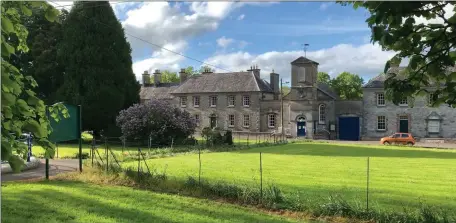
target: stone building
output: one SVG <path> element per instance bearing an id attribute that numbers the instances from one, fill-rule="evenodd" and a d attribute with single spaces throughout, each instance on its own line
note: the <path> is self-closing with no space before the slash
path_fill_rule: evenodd
<path id="1" fill-rule="evenodd" d="M 181 83 L 161 83 L 161 74 L 158 70 L 154 73 L 153 84 L 147 71 L 143 75 L 143 85 L 140 92 L 141 102 L 154 98 L 167 101 L 190 112 L 197 121 L 199 130 L 205 127 L 218 127 L 235 131 L 252 132 L 275 132 L 279 134 L 283 131 L 287 136 L 313 138 L 334 138 L 359 140 L 362 109 L 362 101 L 346 101 L 340 100 L 337 94 L 327 85 L 323 83 L 317 83 L 318 63 L 302 56 L 291 62 L 291 90 L 289 94 L 282 96 L 280 89 L 280 75 L 274 72 L 269 75 L 269 81 L 261 80 L 260 75 L 260 69 L 254 66 L 245 72 L 219 73 L 206 72 L 200 75 L 188 77 L 183 68 L 179 74 Z"/>
<path id="2" fill-rule="evenodd" d="M 432 99 L 431 95 L 428 95 L 411 99 L 404 98 L 399 105 L 395 105 L 386 99 L 384 91 L 384 82 L 387 76 L 384 74 L 380 74 L 369 81 L 363 88 L 363 114 L 364 124 L 362 128 L 363 139 L 377 139 L 386 135 L 390 135 L 395 132 L 401 132 L 412 133 L 413 136 L 420 138 L 445 138 L 447 139 L 456 138 L 456 109 L 452 108 L 447 105 L 441 105 L 437 107 L 431 107 L 430 103 Z M 394 67 L 387 72 L 399 74 L 404 68 Z M 427 89 L 431 92 L 434 88 L 431 87 Z"/>

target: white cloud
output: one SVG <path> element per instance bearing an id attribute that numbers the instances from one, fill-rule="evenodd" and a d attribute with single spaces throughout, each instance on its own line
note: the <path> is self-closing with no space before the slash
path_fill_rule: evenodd
<path id="1" fill-rule="evenodd" d="M 426 18 L 422 17 L 414 17 L 415 19 L 415 23 L 418 24 L 422 23 L 423 24 L 443 24 L 444 22 L 444 20 L 442 18 L 438 17 L 428 20 Z M 451 4 L 447 4 L 443 9 L 444 13 L 444 18 L 447 19 L 454 15 L 455 13 L 454 8 L 455 10 L 455 6 Z M 405 20 L 404 21 L 405 23 Z"/>
<path id="2" fill-rule="evenodd" d="M 228 46 L 234 42 L 234 39 L 228 38 L 227 38 L 224 36 L 216 40 L 218 46 L 224 48 L 228 47 Z"/>
<path id="3" fill-rule="evenodd" d="M 196 2 L 173 5 L 167 2 L 145 2 L 139 7 L 126 12 L 126 18 L 122 23 L 126 33 L 134 34 L 135 36 L 154 44 L 161 46 L 174 46 L 177 51 L 183 52 L 189 39 L 217 29 L 221 20 L 225 19 L 233 10 L 247 4 L 259 4 L 257 3 L 229 2 Z M 154 53 L 150 58 L 140 61 L 134 63 L 134 70 L 136 75 L 140 75 L 147 66 L 151 69 L 158 67 L 161 69 L 178 66 L 185 58 L 177 55 L 170 55 L 166 59 L 162 53 L 158 54 Z M 132 48 L 132 57 L 135 58 L 149 56 L 143 54 L 148 51 L 164 51 L 159 48 L 140 40 L 127 36 Z M 231 42 L 228 40 L 222 40 L 219 45 L 228 46 Z M 188 13 L 181 8 L 188 7 Z"/>
<path id="4" fill-rule="evenodd" d="M 330 2 L 324 2 L 326 3 L 321 3 L 320 7 L 321 8 L 319 9 L 323 11 L 327 9 L 331 4 Z"/>
<path id="5" fill-rule="evenodd" d="M 333 47 L 314 51 L 307 52 L 307 57 L 319 63 L 319 71 L 327 72 L 333 77 L 344 71 L 355 73 L 364 76 L 371 77 L 383 71 L 384 66 L 387 60 L 391 58 L 395 53 L 383 51 L 379 45 L 366 44 L 358 46 L 346 44 L 340 44 Z M 241 51 L 233 53 L 216 55 L 205 60 L 208 63 L 226 69 L 233 71 L 247 70 L 251 65 L 256 64 L 262 69 L 262 77 L 267 79 L 269 73 L 273 70 L 281 75 L 285 79 L 289 79 L 291 72 L 291 62 L 301 56 L 304 56 L 304 52 L 302 50 L 298 51 L 286 51 L 280 52 L 274 51 L 256 55 Z"/>
<path id="6" fill-rule="evenodd" d="M 248 44 L 251 44 L 246 41 L 242 40 L 240 41 L 239 42 L 239 48 L 241 49 L 245 48 Z"/>
<path id="7" fill-rule="evenodd" d="M 237 20 L 242 20 L 246 17 L 245 16 L 244 14 L 240 14 L 242 15 L 238 16 Z"/>

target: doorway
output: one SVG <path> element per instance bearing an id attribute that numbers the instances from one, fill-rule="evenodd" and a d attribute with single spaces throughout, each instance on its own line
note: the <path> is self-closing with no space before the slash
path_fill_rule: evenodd
<path id="1" fill-rule="evenodd" d="M 409 121 L 408 116 L 400 116 L 399 119 L 399 132 L 404 133 L 409 133 Z"/>
<path id="2" fill-rule="evenodd" d="M 210 125 L 211 129 L 218 127 L 217 126 L 217 121 L 216 116 L 212 115 L 214 116 L 210 116 Z"/>
<path id="3" fill-rule="evenodd" d="M 302 137 L 306 135 L 306 122 L 304 117 L 301 117 L 297 119 L 297 135 L 298 137 Z"/>

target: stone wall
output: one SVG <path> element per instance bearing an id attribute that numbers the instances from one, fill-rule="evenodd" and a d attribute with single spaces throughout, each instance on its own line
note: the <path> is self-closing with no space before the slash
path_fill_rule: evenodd
<path id="1" fill-rule="evenodd" d="M 215 115 L 217 119 L 217 126 L 223 129 L 229 129 L 235 131 L 250 131 L 254 132 L 259 131 L 260 127 L 259 119 L 260 103 L 261 93 L 220 93 L 216 94 L 207 93 L 203 94 L 195 94 L 187 95 L 187 106 L 182 108 L 179 102 L 175 105 L 189 112 L 194 116 L 196 114 L 200 114 L 200 121 L 198 131 L 205 127 L 210 126 L 210 116 Z M 243 119 L 244 114 L 250 114 L 250 127 L 243 127 Z M 235 95 L 235 107 L 228 107 L 228 95 Z M 244 95 L 250 95 L 250 107 L 244 107 L 242 100 Z M 235 123 L 234 127 L 228 126 L 228 117 L 231 113 L 235 116 Z M 217 95 L 217 107 L 210 107 L 210 96 L 214 96 Z M 199 107 L 193 107 L 193 96 L 200 96 L 200 103 Z"/>
<path id="2" fill-rule="evenodd" d="M 423 138 L 431 137 L 450 138 L 456 138 L 456 109 L 443 105 L 435 108 L 427 106 L 428 102 L 427 97 L 419 97 L 414 100 L 412 108 L 411 104 L 411 100 L 409 100 L 409 106 L 395 106 L 392 102 L 388 101 L 385 102 L 385 106 L 377 106 L 377 93 L 383 92 L 383 89 L 364 89 L 363 98 L 363 115 L 364 121 L 363 128 L 363 138 L 379 138 L 399 131 L 399 116 L 407 116 L 409 121 L 409 132 L 413 134 L 413 136 Z M 440 133 L 432 135 L 428 133 L 428 123 L 427 118 L 433 111 L 441 117 L 440 128 Z M 377 116 L 386 116 L 386 131 L 377 130 Z"/>

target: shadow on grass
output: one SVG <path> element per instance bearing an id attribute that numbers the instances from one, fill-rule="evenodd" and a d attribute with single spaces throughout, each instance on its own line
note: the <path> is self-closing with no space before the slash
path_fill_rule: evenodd
<path id="1" fill-rule="evenodd" d="M 40 188 L 34 188 L 26 193 L 22 190 L 8 191 L 2 195 L 2 222 L 86 222 L 108 221 L 117 222 L 183 222 L 202 221 L 207 222 L 233 220 L 237 222 L 283 222 L 264 215 L 256 215 L 247 211 L 239 212 L 234 212 L 224 207 L 212 206 L 203 202 L 196 202 L 192 199 L 140 191 L 122 187 L 104 187 L 73 181 L 53 181 L 29 184 Z M 6 186 L 14 187 L 14 183 Z"/>
<path id="2" fill-rule="evenodd" d="M 410 158 L 424 158 L 447 159 L 456 159 L 456 152 L 450 152 L 417 150 L 409 147 L 399 149 L 389 148 L 362 147 L 358 146 L 346 145 L 322 144 L 308 144 L 289 144 L 284 146 L 276 147 L 254 148 L 255 149 L 236 151 L 238 153 L 260 153 L 258 152 L 285 155 L 304 155 L 317 156 L 362 157 L 387 157 Z"/>

